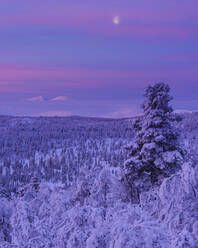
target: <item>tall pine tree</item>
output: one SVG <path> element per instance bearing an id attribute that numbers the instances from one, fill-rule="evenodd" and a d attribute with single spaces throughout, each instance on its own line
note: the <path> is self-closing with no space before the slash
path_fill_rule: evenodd
<path id="1" fill-rule="evenodd" d="M 144 95 L 146 98 L 142 106 L 143 110 L 143 117 L 136 121 L 135 125 L 136 133 L 133 144 L 130 148 L 129 160 L 128 158 L 124 165 L 124 172 L 125 178 L 132 191 L 131 190 L 132 197 L 137 197 L 141 191 L 147 190 L 154 184 L 159 183 L 165 177 L 167 177 L 179 170 L 183 159 L 183 151 L 179 145 L 178 140 L 178 134 L 171 122 L 174 119 L 172 114 L 173 110 L 169 103 L 173 99 L 169 94 L 170 89 L 168 85 L 163 83 L 158 83 L 153 85 L 148 86 Z"/>

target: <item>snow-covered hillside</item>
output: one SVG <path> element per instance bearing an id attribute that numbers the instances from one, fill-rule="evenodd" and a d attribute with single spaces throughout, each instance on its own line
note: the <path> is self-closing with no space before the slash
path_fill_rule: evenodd
<path id="1" fill-rule="evenodd" d="M 190 247 L 194 248 L 198 247 L 198 165 L 197 161 L 198 115 L 194 114 L 183 114 L 183 120 L 175 124 L 181 133 L 181 143 L 190 151 L 180 171 L 170 177 L 165 179 L 161 185 L 153 187 L 148 192 L 140 193 L 140 204 L 132 204 L 127 189 L 122 182 L 122 173 L 120 169 L 127 155 L 123 147 L 132 142 L 134 134 L 133 125 L 135 118 L 118 120 L 83 118 L 76 117 L 68 118 L 23 118 L 1 117 L 0 125 L 1 135 L 0 139 L 1 145 L 1 164 L 0 171 L 1 175 L 0 222 L 0 247 L 35 248 L 47 247 L 65 248 L 118 248 L 122 247 L 131 248 L 161 248 Z M 13 154 L 11 160 L 9 154 Z"/>
<path id="2" fill-rule="evenodd" d="M 198 247 L 198 216 L 197 212 L 198 178 L 198 167 L 186 164 L 181 172 L 165 180 L 159 188 L 153 188 L 148 192 L 142 194 L 140 204 L 131 204 L 125 189 L 120 181 L 120 174 L 118 169 L 113 169 L 107 166 L 93 170 L 84 169 L 80 172 L 77 183 L 66 189 L 60 184 L 41 183 L 38 188 L 33 185 L 29 185 L 24 189 L 23 196 L 13 197 L 12 200 L 1 199 L 1 247 L 55 247 L 60 248 L 64 247 L 81 248 L 86 247 L 91 248 L 102 247 L 117 248 L 124 247 L 128 248 L 135 247 L 158 247 L 166 248 L 183 247 Z"/>

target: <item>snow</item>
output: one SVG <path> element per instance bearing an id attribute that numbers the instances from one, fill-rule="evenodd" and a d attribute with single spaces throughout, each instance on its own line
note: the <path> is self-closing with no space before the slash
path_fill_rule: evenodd
<path id="1" fill-rule="evenodd" d="M 67 146 L 51 148 L 45 152 L 38 150 L 33 155 L 35 159 L 33 164 L 29 157 L 18 155 L 18 161 L 23 165 L 29 161 L 29 166 L 18 166 L 13 158 L 12 165 L 6 164 L 6 179 L 4 174 L 5 168 L 1 169 L 7 158 L 3 157 L 0 168 L 1 178 L 7 181 L 12 180 L 8 177 L 11 170 L 14 175 L 18 175 L 18 180 L 13 182 L 18 182 L 17 191 L 9 194 L 1 183 L 0 210 L 0 247 L 5 248 L 42 248 L 63 248 L 67 247 L 78 248 L 118 248 L 122 247 L 131 248 L 177 248 L 198 248 L 198 166 L 196 154 L 198 146 L 197 139 L 196 116 L 185 116 L 181 123 L 177 124 L 182 133 L 181 140 L 191 156 L 186 156 L 186 163 L 180 162 L 181 169 L 174 174 L 162 180 L 161 184 L 152 186 L 146 191 L 141 193 L 138 204 L 131 202 L 130 195 L 122 180 L 123 178 L 121 166 L 127 156 L 122 147 L 127 145 L 132 139 L 128 139 L 129 131 L 121 133 L 122 128 L 128 126 L 123 119 L 116 123 L 101 124 L 101 120 L 94 120 L 94 124 L 89 120 L 74 120 L 68 129 L 71 131 L 75 126 L 74 122 L 86 123 L 85 126 L 93 125 L 99 129 L 90 137 L 90 131 L 86 128 L 76 131 L 75 136 L 68 141 Z M 39 168 L 48 171 L 43 168 L 46 164 L 38 166 L 41 157 L 45 163 L 50 157 L 54 161 L 53 165 L 54 171 L 58 170 L 55 161 L 59 161 L 65 156 L 65 160 L 61 169 L 67 168 L 66 179 L 73 175 L 73 182 L 67 186 L 63 180 L 54 180 L 55 173 L 49 174 L 49 181 L 45 177 L 36 182 L 36 178 L 32 178 L 24 184 L 21 177 L 23 172 L 30 173 Z M 175 159 L 178 154 L 169 152 L 164 154 L 164 158 L 167 162 L 172 160 L 172 155 Z M 45 126 L 46 120 L 41 120 L 39 125 Z M 60 123 L 55 125 L 63 127 L 60 118 Z M 111 125 L 112 132 L 109 131 L 108 125 Z M 53 137 L 54 143 L 60 141 Z M 52 119 L 52 125 L 57 121 Z M 34 125 L 39 120 L 33 120 Z M 103 128 L 103 135 L 99 135 Z M 22 123 L 18 118 L 17 123 Z M 101 130 L 97 125 L 102 125 Z M 0 141 L 3 142 L 3 134 Z M 55 160 L 57 154 L 59 160 Z M 16 165 L 19 170 L 17 174 Z M 117 137 L 117 133 L 121 134 Z"/>

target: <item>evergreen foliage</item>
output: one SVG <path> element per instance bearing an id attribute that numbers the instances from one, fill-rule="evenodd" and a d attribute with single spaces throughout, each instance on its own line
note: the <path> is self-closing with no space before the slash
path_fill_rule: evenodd
<path id="1" fill-rule="evenodd" d="M 148 190 L 153 184 L 158 183 L 165 177 L 167 177 L 179 170 L 180 168 L 183 157 L 183 152 L 179 145 L 178 138 L 178 133 L 171 123 L 174 119 L 173 110 L 169 103 L 173 99 L 169 94 L 170 89 L 168 85 L 164 83 L 156 83 L 156 84 L 148 86 L 144 95 L 146 98 L 142 106 L 143 110 L 143 117 L 137 120 L 134 126 L 137 131 L 132 146 L 128 149 L 130 149 L 129 159 L 124 163 L 124 174 L 128 184 L 130 185 L 132 195 L 136 198 L 141 191 Z"/>

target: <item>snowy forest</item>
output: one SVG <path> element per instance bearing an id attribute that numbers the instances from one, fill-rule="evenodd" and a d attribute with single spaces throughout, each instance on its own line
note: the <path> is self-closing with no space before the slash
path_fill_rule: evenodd
<path id="1" fill-rule="evenodd" d="M 142 106 L 142 114 L 134 117 L 118 119 L 82 117 L 78 116 L 64 117 L 22 117 L 0 116 L 0 247 L 5 248 L 127 248 L 198 248 L 198 112 L 178 113 L 172 109 L 171 104 L 172 99 L 168 85 L 161 83 L 147 86 L 145 93 L 145 100 Z"/>

